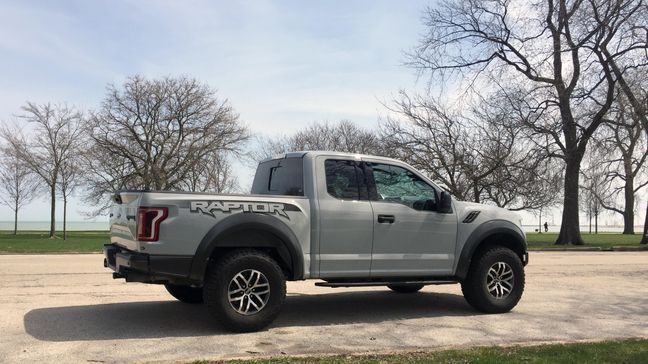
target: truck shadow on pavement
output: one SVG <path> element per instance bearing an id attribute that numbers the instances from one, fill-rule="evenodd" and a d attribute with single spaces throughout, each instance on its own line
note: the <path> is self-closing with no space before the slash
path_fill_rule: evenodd
<path id="1" fill-rule="evenodd" d="M 175 301 L 147 301 L 33 309 L 24 316 L 24 325 L 27 333 L 38 340 L 59 342 L 70 341 L 206 336 L 210 335 L 229 334 L 218 327 L 212 320 L 208 319 L 208 312 L 204 306 L 185 304 Z M 399 294 L 387 291 L 372 291 L 360 292 L 348 292 L 308 295 L 298 294 L 288 295 L 281 314 L 269 329 L 281 327 L 304 326 L 321 326 L 357 323 L 374 323 L 388 321 L 445 316 L 464 316 L 479 315 L 465 301 L 461 295 L 425 292 L 414 294 Z"/>

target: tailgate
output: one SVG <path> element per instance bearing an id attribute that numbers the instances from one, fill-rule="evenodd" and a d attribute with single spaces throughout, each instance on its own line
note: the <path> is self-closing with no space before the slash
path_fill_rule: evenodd
<path id="1" fill-rule="evenodd" d="M 119 191 L 114 194 L 113 199 L 113 205 L 110 214 L 110 228 L 111 242 L 132 251 L 139 251 L 139 244 L 136 237 L 137 231 L 137 213 L 140 200 L 142 196 L 142 192 L 123 192 Z"/>

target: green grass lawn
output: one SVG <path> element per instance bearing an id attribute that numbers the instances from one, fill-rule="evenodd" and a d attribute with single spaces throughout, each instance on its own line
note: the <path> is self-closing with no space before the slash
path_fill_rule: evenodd
<path id="1" fill-rule="evenodd" d="M 68 232 L 68 236 L 67 240 L 62 240 L 62 231 L 57 239 L 50 239 L 46 231 L 19 232 L 17 236 L 8 231 L 0 231 L 0 253 L 43 253 L 66 252 L 100 252 L 104 243 L 109 242 L 109 233 L 96 231 L 76 231 Z"/>
<path id="2" fill-rule="evenodd" d="M 303 357 L 302 358 L 286 357 L 234 361 L 230 363 L 251 364 L 283 364 L 302 363 L 335 364 L 413 363 L 474 363 L 478 364 L 495 363 L 637 363 L 648 363 L 648 340 L 636 340 L 611 341 L 594 343 L 554 344 L 537 346 L 491 347 L 486 347 L 423 353 L 416 353 L 385 355 L 355 356 Z M 193 363 L 211 363 L 208 361 L 197 361 Z"/>
<path id="3" fill-rule="evenodd" d="M 605 249 L 615 247 L 644 247 L 648 248 L 644 245 L 640 245 L 642 234 L 626 235 L 615 233 L 610 233 L 588 234 L 584 233 L 582 236 L 585 243 L 584 248 L 599 247 Z M 564 246 L 556 246 L 554 243 L 558 235 L 557 233 L 527 233 L 527 239 L 530 250 L 564 248 Z M 575 248 L 571 244 L 568 248 Z"/>
<path id="4" fill-rule="evenodd" d="M 49 239 L 46 231 L 19 232 L 17 236 L 8 231 L 0 231 L 0 253 L 44 253 L 67 252 L 100 252 L 103 245 L 109 241 L 109 233 L 105 231 L 76 231 L 68 232 L 68 239 L 64 241 L 60 235 L 57 239 Z M 613 247 L 642 247 L 648 249 L 647 245 L 640 245 L 641 234 L 627 235 L 612 233 L 602 233 L 598 234 L 582 234 L 586 244 L 581 247 L 588 248 L 595 247 L 605 249 L 609 249 Z M 557 246 L 553 244 L 557 237 L 557 233 L 528 233 L 527 237 L 530 250 L 555 249 L 563 249 L 565 246 Z M 566 246 L 571 249 L 575 246 Z"/>

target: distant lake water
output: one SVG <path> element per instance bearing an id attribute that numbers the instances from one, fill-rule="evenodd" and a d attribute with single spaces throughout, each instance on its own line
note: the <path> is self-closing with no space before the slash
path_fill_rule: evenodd
<path id="1" fill-rule="evenodd" d="M 69 221 L 67 224 L 67 230 L 70 231 L 109 231 L 109 225 L 108 221 Z M 49 231 L 50 225 L 50 221 L 18 221 L 18 230 L 37 231 Z M 14 226 L 14 221 L 0 221 L 0 230 L 13 230 Z M 56 221 L 56 229 L 62 231 L 63 229 L 63 225 L 62 221 Z"/>

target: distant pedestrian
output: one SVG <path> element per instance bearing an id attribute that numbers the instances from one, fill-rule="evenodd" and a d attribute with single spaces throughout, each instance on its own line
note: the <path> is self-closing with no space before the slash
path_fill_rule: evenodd
<path id="1" fill-rule="evenodd" d="M 546 221 L 544 224 L 544 231 L 547 232 L 548 232 L 548 224 Z"/>

